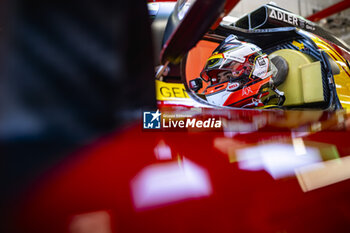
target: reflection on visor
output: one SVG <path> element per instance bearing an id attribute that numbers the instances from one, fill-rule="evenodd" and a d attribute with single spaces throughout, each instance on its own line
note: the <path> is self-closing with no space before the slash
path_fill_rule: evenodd
<path id="1" fill-rule="evenodd" d="M 222 82 L 227 81 L 231 78 L 248 78 L 251 71 L 251 68 L 246 65 L 244 64 L 246 63 L 240 63 L 229 59 L 215 58 L 217 59 L 212 59 L 208 61 L 204 70 L 202 71 L 201 76 L 203 80 L 207 82 L 211 81 L 212 83 L 210 84 L 214 84 Z"/>

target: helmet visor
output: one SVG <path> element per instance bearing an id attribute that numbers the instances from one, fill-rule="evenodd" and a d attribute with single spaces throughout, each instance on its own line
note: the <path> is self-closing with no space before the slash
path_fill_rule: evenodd
<path id="1" fill-rule="evenodd" d="M 221 83 L 226 81 L 233 80 L 237 78 L 242 78 L 242 76 L 249 77 L 249 72 L 247 72 L 247 66 L 245 66 L 245 63 L 241 63 L 230 59 L 220 58 L 216 58 L 218 59 L 210 59 L 207 63 L 201 74 L 202 79 L 207 82 L 211 81 L 211 84 Z"/>

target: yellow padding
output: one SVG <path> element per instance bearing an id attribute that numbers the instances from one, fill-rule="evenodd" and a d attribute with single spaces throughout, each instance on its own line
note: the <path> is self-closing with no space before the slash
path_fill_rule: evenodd
<path id="1" fill-rule="evenodd" d="M 289 49 L 285 49 L 276 51 L 269 56 L 277 55 L 283 57 L 287 62 L 289 66 L 289 71 L 285 82 L 278 86 L 278 89 L 284 92 L 286 97 L 285 106 L 293 106 L 302 105 L 306 103 L 310 103 L 324 101 L 323 94 L 321 67 L 320 62 L 313 62 L 311 57 L 298 51 Z"/>
<path id="2" fill-rule="evenodd" d="M 319 61 L 313 63 L 304 65 L 300 67 L 301 71 L 302 81 L 303 92 L 304 102 L 307 103 L 312 103 L 324 101 L 323 86 L 322 80 L 321 65 Z"/>

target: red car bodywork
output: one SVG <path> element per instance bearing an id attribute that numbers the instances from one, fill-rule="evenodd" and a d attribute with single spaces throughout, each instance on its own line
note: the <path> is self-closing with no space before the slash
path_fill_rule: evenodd
<path id="1" fill-rule="evenodd" d="M 193 117 L 218 116 L 227 123 L 219 130 L 202 132 L 194 130 L 171 132 L 165 130 L 153 131 L 142 130 L 140 122 L 125 127 L 121 130 L 77 152 L 50 171 L 24 195 L 14 214 L 15 231 L 23 232 L 218 232 L 350 232 L 350 182 L 349 178 L 350 126 L 346 112 L 230 110 L 214 109 L 203 109 L 200 115 Z M 182 113 L 185 108 L 168 106 L 162 109 L 160 105 L 162 114 L 170 112 Z M 252 155 L 253 160 L 242 155 Z M 279 154 L 283 161 L 276 159 Z M 232 6 L 238 1 L 231 1 Z"/>
<path id="2" fill-rule="evenodd" d="M 349 129 L 334 114 L 312 113 L 319 116 L 319 123 L 326 131 L 307 133 L 306 128 L 313 125 L 316 121 L 310 120 L 293 133 L 286 128 L 293 126 L 296 117 L 303 118 L 305 113 L 262 113 L 258 111 L 243 111 L 230 121 L 235 125 L 241 124 L 256 125 L 256 119 L 271 121 L 264 129 L 253 132 L 238 133 L 228 136 L 228 132 L 144 132 L 139 124 L 126 127 L 123 131 L 107 137 L 94 145 L 84 149 L 55 168 L 27 194 L 24 203 L 20 203 L 20 209 L 17 223 L 24 232 L 83 232 L 87 228 L 108 229 L 100 232 L 286 232 L 346 232 L 350 230 L 350 203 L 349 199 L 350 185 L 347 175 L 338 182 L 326 183 L 313 190 L 303 187 L 301 175 L 293 170 L 305 165 L 288 168 L 284 162 L 275 161 L 276 165 L 288 173 L 280 176 L 269 168 L 245 169 L 236 152 L 253 147 L 258 154 L 267 148 L 274 149 L 282 157 L 289 152 L 297 156 L 311 156 L 311 154 L 298 155 L 296 141 L 302 141 L 306 147 L 325 151 L 325 156 L 320 161 L 307 163 L 323 167 L 314 171 L 321 176 L 312 178 L 321 182 L 337 175 L 335 171 L 349 169 L 349 161 L 350 147 L 348 143 Z M 187 181 L 192 179 L 196 180 L 192 185 L 205 181 L 201 190 L 188 186 Z M 140 189 L 134 187 L 141 183 L 149 185 Z M 183 189 L 178 183 L 185 175 Z M 338 163 L 327 169 L 329 163 L 334 160 Z M 195 169 L 202 171 L 200 177 L 196 177 Z M 287 149 L 278 151 L 284 145 Z M 171 197 L 162 199 L 163 195 Z"/>

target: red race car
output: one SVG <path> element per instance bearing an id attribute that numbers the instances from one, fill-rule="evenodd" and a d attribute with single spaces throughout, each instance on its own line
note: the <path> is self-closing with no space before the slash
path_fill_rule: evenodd
<path id="1" fill-rule="evenodd" d="M 153 23 L 161 19 L 167 23 L 159 33 L 164 35 L 164 44 L 161 48 L 156 78 L 158 110 L 143 111 L 143 121 L 134 122 L 80 150 L 46 171 L 45 178 L 39 179 L 23 195 L 14 208 L 11 220 L 11 229 L 20 232 L 117 232 L 249 232 L 350 232 L 350 123 L 346 109 L 346 93 L 332 81 L 338 76 L 341 81 L 349 70 L 349 52 L 330 42 L 323 45 L 337 56 L 336 60 L 345 60 L 332 66 L 334 59 L 312 40 L 324 40 L 294 27 L 287 27 L 277 19 L 269 24 L 270 28 L 240 30 L 238 26 L 219 26 L 222 16 L 228 13 L 238 1 L 209 0 L 171 3 L 152 3 Z M 299 72 L 303 72 L 304 76 L 315 74 L 309 87 L 324 88 L 311 91 L 298 89 L 298 95 L 289 94 L 294 84 L 289 83 L 288 76 L 303 78 Z M 231 73 L 234 66 L 238 78 L 245 73 L 242 83 L 231 74 L 210 73 L 213 67 L 227 68 Z M 277 68 L 289 66 L 289 72 L 279 73 L 283 80 L 279 82 L 269 64 L 271 60 Z M 219 101 L 210 95 L 226 91 L 235 95 Z M 278 12 L 286 11 L 266 5 L 262 10 Z M 295 23 L 294 16 L 289 12 L 284 23 Z M 251 22 L 252 13 L 238 23 Z M 229 51 L 246 50 L 239 56 Z M 205 46 L 209 46 L 203 56 L 198 55 Z M 300 70 L 295 71 L 298 61 L 302 62 Z M 289 57 L 283 49 L 293 50 Z M 185 69 L 192 65 L 198 68 Z M 275 58 L 268 57 L 275 52 Z M 302 18 L 296 18 L 298 24 Z M 231 61 L 227 67 L 225 61 Z"/>

